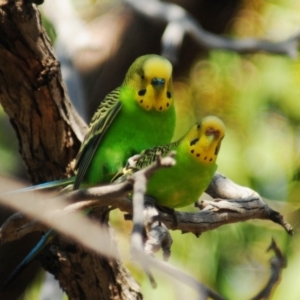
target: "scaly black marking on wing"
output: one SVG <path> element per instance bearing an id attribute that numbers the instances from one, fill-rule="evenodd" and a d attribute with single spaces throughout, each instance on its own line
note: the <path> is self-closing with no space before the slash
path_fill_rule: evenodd
<path id="1" fill-rule="evenodd" d="M 121 108 L 121 102 L 119 101 L 120 89 L 119 87 L 107 95 L 100 105 L 93 117 L 90 124 L 89 129 L 87 133 L 79 151 L 76 158 L 76 165 L 77 173 L 73 189 L 78 189 L 84 177 L 92 159 L 106 131 L 120 110 Z"/>
<path id="2" fill-rule="evenodd" d="M 137 170 L 142 169 L 148 166 L 152 163 L 156 161 L 156 156 L 158 152 L 163 157 L 164 157 L 169 154 L 171 150 L 176 150 L 176 149 L 181 142 L 183 140 L 181 139 L 177 141 L 166 145 L 154 147 L 143 151 L 140 156 L 137 160 L 135 165 L 135 169 Z"/>
<path id="3" fill-rule="evenodd" d="M 182 142 L 183 138 L 175 142 L 162 146 L 153 147 L 146 150 L 142 151 L 138 158 L 135 160 L 134 158 L 134 163 L 129 163 L 129 159 L 127 166 L 121 171 L 117 174 L 115 176 L 112 180 L 111 182 L 117 183 L 121 182 L 125 180 L 134 173 L 148 166 L 152 163 L 156 161 L 156 156 L 158 152 L 163 157 L 164 157 L 169 154 L 172 150 L 176 150 L 176 149 L 181 142 Z M 133 158 L 132 156 L 131 159 Z"/>

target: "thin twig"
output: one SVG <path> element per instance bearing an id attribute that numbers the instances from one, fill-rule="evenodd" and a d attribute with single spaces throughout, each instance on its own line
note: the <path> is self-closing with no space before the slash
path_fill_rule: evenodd
<path id="1" fill-rule="evenodd" d="M 145 221 L 144 220 L 144 201 L 146 190 L 147 185 L 147 181 L 153 173 L 153 169 L 148 168 L 148 172 L 139 172 L 134 174 L 132 179 L 134 183 L 133 186 L 133 228 L 131 236 L 131 252 L 134 258 L 135 251 L 144 251 L 143 242 L 143 234 Z M 156 164 L 154 164 L 158 167 L 172 167 L 175 163 L 174 157 L 166 157 L 166 160 L 159 155 L 157 155 Z M 149 266 L 142 260 L 140 262 L 149 278 L 152 286 L 155 288 L 157 284 L 156 283 L 149 269 Z"/>
<path id="2" fill-rule="evenodd" d="M 173 241 L 170 233 L 167 227 L 161 221 L 159 216 L 159 212 L 154 203 L 155 199 L 150 199 L 147 197 L 145 197 L 144 206 L 145 206 L 144 213 L 144 222 L 146 234 L 146 239 L 145 243 L 144 248 L 145 253 L 152 255 L 162 249 L 163 253 L 163 257 L 164 261 L 168 261 L 171 254 L 171 248 Z"/>
<path id="3" fill-rule="evenodd" d="M 250 300 L 261 300 L 265 299 L 265 300 L 269 299 L 270 296 L 272 292 L 275 288 L 278 283 L 279 283 L 283 267 L 284 268 L 286 268 L 287 264 L 286 259 L 283 255 L 281 251 L 278 247 L 274 239 L 272 239 L 271 243 L 267 250 L 268 251 L 273 250 L 275 254 L 275 255 L 270 261 L 271 269 L 271 273 L 270 278 L 265 287 L 254 297 Z"/>
<path id="4" fill-rule="evenodd" d="M 172 278 L 176 279 L 176 280 L 189 286 L 198 292 L 199 296 L 199 299 L 207 299 L 209 296 L 213 299 L 220 300 L 224 299 L 224 298 L 201 283 L 194 278 L 180 270 L 167 263 L 158 260 L 146 254 L 142 251 L 136 250 L 135 253 L 135 258 L 139 261 L 143 261 L 143 263 L 157 269 Z"/>
<path id="5" fill-rule="evenodd" d="M 285 221 L 283 217 L 279 212 L 275 211 L 269 207 L 258 193 L 247 187 L 240 186 L 225 176 L 217 172 L 205 192 L 215 199 L 217 199 L 213 202 L 206 202 L 198 203 L 202 209 L 205 205 L 207 210 L 214 209 L 208 205 L 210 204 L 216 208 L 220 213 L 225 212 L 228 212 L 237 222 L 241 214 L 247 219 L 251 217 L 252 212 L 256 217 L 254 218 L 270 220 L 282 226 L 290 236 L 294 234 L 293 227 L 289 223 Z"/>

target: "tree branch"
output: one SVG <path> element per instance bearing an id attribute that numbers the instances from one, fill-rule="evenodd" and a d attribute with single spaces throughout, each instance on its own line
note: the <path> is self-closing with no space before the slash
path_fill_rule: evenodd
<path id="1" fill-rule="evenodd" d="M 248 188 L 240 186 L 236 184 L 221 174 L 216 173 L 211 183 L 206 192 L 212 196 L 221 196 L 225 199 L 205 200 L 199 200 L 197 204 L 202 210 L 196 213 L 182 212 L 176 212 L 178 220 L 178 225 L 177 229 L 185 233 L 190 232 L 198 236 L 202 233 L 219 227 L 223 225 L 255 219 L 260 219 L 269 220 L 280 225 L 286 230 L 289 235 L 293 235 L 293 229 L 291 225 L 285 221 L 283 217 L 280 213 L 273 210 L 263 201 L 259 194 Z M 131 201 L 125 197 L 132 190 L 133 182 L 131 178 L 121 183 L 106 186 L 96 187 L 84 190 L 77 190 L 43 203 L 43 210 L 38 215 L 40 220 L 46 220 L 47 226 L 50 219 L 59 219 L 59 216 L 65 216 L 68 212 L 81 211 L 87 209 L 109 206 L 119 209 L 132 215 L 132 206 Z M 45 227 L 37 224 L 33 221 L 28 221 L 28 218 L 15 214 L 4 223 L 1 229 L 1 238 L 3 243 L 20 238 L 31 231 L 44 230 Z M 26 208 L 19 206 L 14 207 L 15 203 L 20 203 L 15 195 L 12 199 L 10 195 L 9 205 L 24 212 L 29 213 L 33 212 L 31 206 L 36 206 L 36 198 L 31 204 L 27 203 Z M 173 224 L 173 217 L 164 212 L 160 212 L 160 219 L 168 228 L 172 228 Z M 139 178 L 142 174 L 153 172 L 163 166 L 154 164 L 149 167 L 134 174 L 135 178 Z M 135 224 L 141 224 L 139 219 Z M 65 202 L 65 207 L 60 205 Z M 136 225 L 140 229 L 142 225 Z"/>
<path id="2" fill-rule="evenodd" d="M 175 4 L 162 2 L 157 0 L 138 1 L 132 0 L 126 0 L 124 1 L 138 13 L 152 19 L 163 22 L 167 25 L 162 38 L 162 55 L 168 58 L 174 63 L 178 62 L 179 52 L 185 35 L 187 34 L 194 38 L 197 43 L 206 49 L 221 49 L 234 51 L 240 53 L 252 53 L 262 51 L 275 54 L 283 54 L 293 58 L 298 58 L 298 47 L 300 36 L 300 32 L 289 38 L 280 42 L 275 42 L 259 39 L 253 39 L 249 38 L 245 39 L 237 39 L 216 35 L 207 31 L 202 28 L 201 24 L 181 7 Z"/>

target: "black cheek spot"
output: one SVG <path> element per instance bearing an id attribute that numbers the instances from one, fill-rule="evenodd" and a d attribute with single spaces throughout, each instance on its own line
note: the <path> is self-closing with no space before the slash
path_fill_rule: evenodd
<path id="1" fill-rule="evenodd" d="M 141 102 L 139 103 L 143 103 L 143 99 L 139 101 Z"/>
<path id="2" fill-rule="evenodd" d="M 170 100 L 171 96 L 171 92 L 167 91 L 167 96 Z"/>
<path id="3" fill-rule="evenodd" d="M 162 106 L 160 106 L 159 110 L 162 110 Z"/>
<path id="4" fill-rule="evenodd" d="M 139 96 L 144 96 L 146 93 L 146 89 L 141 89 L 143 90 L 139 90 L 138 93 Z"/>
<path id="5" fill-rule="evenodd" d="M 212 159 L 211 157 L 209 161 L 212 161 Z"/>
<path id="6" fill-rule="evenodd" d="M 203 159 L 206 160 L 208 158 L 206 157 Z"/>
<path id="7" fill-rule="evenodd" d="M 146 108 L 149 108 L 149 105 L 147 105 Z"/>
<path id="8" fill-rule="evenodd" d="M 200 157 L 200 154 L 198 153 L 195 155 L 198 157 Z"/>
<path id="9" fill-rule="evenodd" d="M 169 103 L 167 103 L 166 106 L 169 107 Z"/>
<path id="10" fill-rule="evenodd" d="M 194 150 L 191 150 L 191 153 L 194 153 Z"/>

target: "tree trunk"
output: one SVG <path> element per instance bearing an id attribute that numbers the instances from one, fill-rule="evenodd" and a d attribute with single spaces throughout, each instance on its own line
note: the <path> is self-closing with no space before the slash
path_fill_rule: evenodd
<path id="1" fill-rule="evenodd" d="M 0 0 L 0 16 L 1 20 L 0 33 L 0 101 L 12 124 L 17 134 L 21 154 L 31 181 L 37 183 L 61 178 L 72 174 L 71 163 L 77 152 L 87 127 L 73 108 L 68 98 L 65 86 L 62 81 L 59 63 L 55 58 L 51 44 L 41 24 L 41 16 L 35 4 L 23 1 L 10 1 Z M 82 247 L 58 237 L 54 242 L 43 251 L 39 258 L 43 266 L 57 277 L 70 299 L 140 299 L 143 298 L 135 281 L 124 267 L 120 261 L 115 261 L 86 252 Z M 9 290 L 4 294 L 0 295 L 1 299 L 10 299 Z M 117 248 L 112 238 L 112 249 Z M 13 282 L 10 289 L 14 289 Z M 102 222 L 107 224 L 107 219 Z"/>

